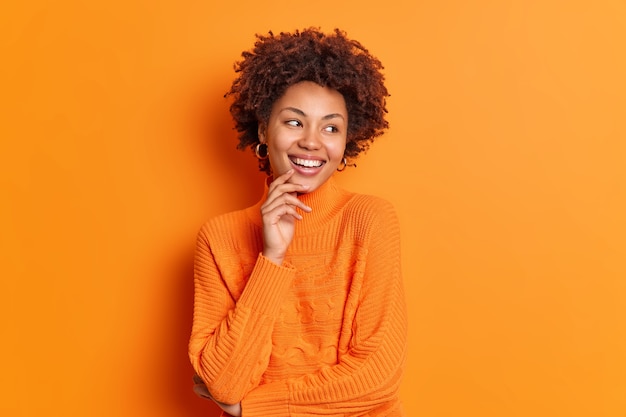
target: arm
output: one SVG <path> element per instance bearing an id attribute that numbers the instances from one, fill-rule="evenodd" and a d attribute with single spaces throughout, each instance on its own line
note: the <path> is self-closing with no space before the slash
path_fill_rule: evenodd
<path id="1" fill-rule="evenodd" d="M 194 313 L 192 331 L 189 346 L 189 355 L 195 371 L 206 384 L 209 391 L 214 399 L 222 403 L 233 404 L 240 402 L 244 395 L 257 384 L 268 363 L 271 350 L 271 335 L 275 318 L 285 291 L 293 280 L 294 270 L 288 266 L 278 266 L 260 255 L 238 300 L 230 292 L 209 243 L 211 233 L 205 225 L 198 236 L 195 259 L 194 282 Z M 237 267 L 230 268 L 226 265 L 221 266 L 231 274 L 239 271 Z"/>
<path id="2" fill-rule="evenodd" d="M 318 373 L 295 379 L 277 382 L 259 386 L 246 395 L 242 402 L 242 412 L 245 417 L 265 416 L 320 415 L 352 416 L 363 415 L 382 415 L 385 407 L 395 407 L 406 351 L 406 330 L 407 322 L 401 272 L 400 257 L 399 228 L 396 215 L 390 205 L 385 204 L 376 212 L 374 221 L 369 225 L 371 236 L 362 277 L 361 289 L 355 301 L 356 313 L 354 317 L 351 349 L 341 357 L 338 364 L 324 369 Z"/>
<path id="3" fill-rule="evenodd" d="M 211 247 L 211 237 L 217 241 L 225 233 L 236 233 L 239 239 L 250 238 L 249 233 L 242 231 L 238 233 L 231 230 L 234 225 L 230 224 L 211 232 L 205 225 L 198 238 L 195 260 L 195 284 L 194 317 L 189 352 L 194 369 L 204 382 L 216 403 L 234 404 L 240 402 L 244 395 L 259 383 L 262 374 L 268 364 L 272 346 L 271 338 L 274 322 L 286 290 L 293 281 L 295 269 L 282 261 L 293 237 L 295 222 L 303 217 L 296 211 L 296 206 L 306 212 L 312 210 L 297 199 L 296 192 L 304 190 L 304 186 L 287 182 L 295 172 L 291 170 L 270 183 L 267 199 L 261 207 L 263 223 L 263 250 L 237 301 L 226 286 L 226 279 L 243 279 L 237 266 L 229 269 L 229 264 L 239 262 L 235 253 L 217 253 Z"/>

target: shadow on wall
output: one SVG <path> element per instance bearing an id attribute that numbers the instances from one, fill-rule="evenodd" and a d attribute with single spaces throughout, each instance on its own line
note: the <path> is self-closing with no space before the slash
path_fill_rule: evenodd
<path id="1" fill-rule="evenodd" d="M 187 250 L 179 255 L 178 262 L 174 265 L 170 275 L 173 278 L 171 313 L 176 319 L 169 322 L 175 326 L 162 333 L 172 339 L 165 342 L 175 346 L 174 351 L 170 350 L 170 355 L 162 360 L 167 361 L 166 372 L 162 375 L 166 380 L 161 382 L 161 387 L 170 391 L 165 395 L 170 398 L 171 406 L 175 413 L 171 415 L 217 417 L 221 416 L 221 409 L 212 402 L 198 397 L 192 391 L 192 380 L 193 372 L 187 356 L 187 343 L 192 322 L 193 284 L 193 244 Z"/>
<path id="2" fill-rule="evenodd" d="M 203 222 L 214 216 L 237 209 L 243 208 L 255 203 L 261 194 L 265 175 L 259 172 L 256 160 L 249 150 L 243 152 L 237 149 L 237 135 L 228 109 L 229 101 L 223 98 L 230 82 L 227 76 L 218 78 L 226 81 L 222 83 L 213 82 L 207 89 L 193 89 L 201 93 L 196 97 L 191 97 L 192 109 L 189 122 L 190 142 L 195 155 L 199 155 L 201 166 L 206 167 L 203 173 L 205 180 L 197 182 L 205 185 L 206 189 L 197 190 L 208 198 L 199 199 L 206 202 L 207 207 L 203 207 L 201 211 L 207 216 L 199 221 Z M 210 401 L 199 398 L 192 391 L 192 380 L 193 372 L 187 356 L 187 344 L 192 323 L 193 303 L 193 260 L 196 235 L 189 235 L 189 245 L 181 249 L 179 254 L 173 259 L 168 282 L 172 282 L 171 289 L 171 304 L 168 311 L 172 328 L 163 330 L 163 336 L 171 339 L 163 342 L 169 346 L 169 356 L 161 359 L 166 363 L 165 382 L 159 387 L 170 391 L 164 395 L 170 398 L 170 404 L 175 410 L 175 415 L 217 417 L 221 416 L 221 409 Z"/>
<path id="3" fill-rule="evenodd" d="M 229 109 L 231 101 L 222 97 L 230 85 L 230 76 L 219 77 L 226 82 L 213 84 L 196 109 L 193 125 L 197 128 L 194 133 L 194 146 L 199 154 L 203 156 L 202 166 L 205 168 L 207 189 L 199 191 L 208 193 L 209 201 L 207 212 L 211 217 L 222 213 L 247 207 L 257 202 L 261 194 L 265 175 L 258 170 L 258 163 L 251 149 L 237 150 L 238 141 L 237 134 Z"/>

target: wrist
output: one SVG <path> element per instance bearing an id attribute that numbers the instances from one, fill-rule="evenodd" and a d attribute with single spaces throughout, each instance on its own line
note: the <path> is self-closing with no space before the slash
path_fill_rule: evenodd
<path id="1" fill-rule="evenodd" d="M 262 255 L 269 260 L 274 263 L 280 266 L 282 266 L 284 259 L 284 254 L 278 254 L 268 250 L 263 249 L 265 250 L 262 251 Z"/>

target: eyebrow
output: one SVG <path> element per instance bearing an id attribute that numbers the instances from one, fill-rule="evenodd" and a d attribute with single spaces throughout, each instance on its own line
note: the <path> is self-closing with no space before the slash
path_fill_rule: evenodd
<path id="1" fill-rule="evenodd" d="M 291 111 L 303 117 L 307 116 L 305 112 L 297 108 L 293 107 L 286 107 L 282 109 L 281 108 L 280 112 L 287 111 Z M 338 113 L 332 113 L 322 117 L 322 120 L 327 120 L 335 118 L 340 118 L 345 120 L 344 116 L 342 114 Z"/>

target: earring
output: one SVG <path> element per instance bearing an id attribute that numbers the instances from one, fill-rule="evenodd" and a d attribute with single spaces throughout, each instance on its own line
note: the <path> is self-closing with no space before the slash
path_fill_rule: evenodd
<path id="1" fill-rule="evenodd" d="M 263 143 L 258 143 L 255 149 L 255 153 L 256 157 L 260 160 L 263 160 L 268 158 L 268 149 L 267 144 Z"/>
<path id="2" fill-rule="evenodd" d="M 341 162 L 341 164 L 337 167 L 337 171 L 341 172 L 342 171 L 347 167 L 347 159 L 344 157 Z"/>

